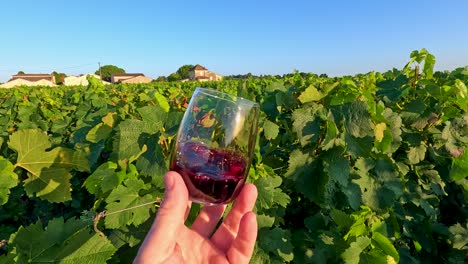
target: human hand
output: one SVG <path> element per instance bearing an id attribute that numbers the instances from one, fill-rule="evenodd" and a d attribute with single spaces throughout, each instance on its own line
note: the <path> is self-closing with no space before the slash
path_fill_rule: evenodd
<path id="1" fill-rule="evenodd" d="M 196 219 L 190 228 L 184 224 L 190 210 L 191 204 L 186 186 L 182 178 L 178 173 L 171 171 L 164 176 L 166 189 L 163 201 L 151 228 L 140 248 L 134 263 L 236 263 L 248 263 L 252 255 L 257 235 L 257 224 L 256 215 L 252 212 L 257 196 L 257 188 L 252 184 L 246 184 L 235 201 L 233 207 L 219 227 L 215 229 L 224 212 L 226 205 L 208 206 L 203 207 Z"/>

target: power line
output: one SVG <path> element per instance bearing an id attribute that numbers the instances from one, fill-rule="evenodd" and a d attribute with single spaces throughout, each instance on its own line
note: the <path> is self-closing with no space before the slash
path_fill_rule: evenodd
<path id="1" fill-rule="evenodd" d="M 95 65 L 95 63 L 87 63 L 89 64 L 84 64 L 76 66 L 66 67 L 56 68 L 59 69 L 63 69 L 61 70 L 65 69 L 69 69 L 80 68 L 86 66 Z"/>

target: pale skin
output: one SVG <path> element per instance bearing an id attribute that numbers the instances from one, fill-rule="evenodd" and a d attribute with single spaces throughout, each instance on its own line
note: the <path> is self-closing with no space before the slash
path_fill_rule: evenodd
<path id="1" fill-rule="evenodd" d="M 256 215 L 252 212 L 257 196 L 257 188 L 252 184 L 246 184 L 236 200 L 231 210 L 224 219 L 221 225 L 215 229 L 225 210 L 225 205 L 203 207 L 192 226 L 188 227 L 184 224 L 191 206 L 188 193 L 182 178 L 178 173 L 171 171 L 164 176 L 166 190 L 163 201 L 152 226 L 140 248 L 134 263 L 149 263 L 153 264 L 166 263 L 244 263 L 249 263 L 254 247 L 257 235 L 257 224 Z"/>

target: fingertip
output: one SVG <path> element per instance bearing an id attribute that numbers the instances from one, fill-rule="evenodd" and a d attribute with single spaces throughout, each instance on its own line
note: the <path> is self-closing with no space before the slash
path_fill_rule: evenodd
<path id="1" fill-rule="evenodd" d="M 183 181 L 182 178 L 182 177 L 178 172 L 174 171 L 168 171 L 164 176 L 165 187 L 168 189 L 172 189 L 176 185 L 178 181 Z"/>
<path id="2" fill-rule="evenodd" d="M 257 221 L 257 217 L 255 213 L 251 211 L 244 214 L 244 215 L 241 219 L 241 223 L 240 232 L 247 230 L 248 233 L 250 234 L 254 233 L 255 234 L 255 238 L 256 240 L 256 235 L 258 228 Z M 244 228 L 246 229 L 242 230 L 242 226 L 246 227 Z"/>
<path id="3" fill-rule="evenodd" d="M 234 263 L 248 263 L 253 253 L 257 236 L 257 232 L 258 228 L 257 223 L 257 219 L 255 213 L 251 212 L 246 212 L 241 219 L 239 229 L 237 236 L 233 242 L 232 247 L 228 251 L 228 259 Z"/>
<path id="4" fill-rule="evenodd" d="M 175 171 L 168 171 L 164 176 L 164 181 L 166 190 L 164 191 L 167 192 L 171 192 L 175 190 L 178 192 L 182 191 L 188 195 L 188 192 L 185 185 L 184 181 L 179 173 Z M 182 192 L 181 195 L 183 194 Z"/>
<path id="5" fill-rule="evenodd" d="M 248 193 L 251 196 L 255 197 L 255 199 L 256 199 L 258 195 L 258 191 L 255 185 L 251 183 L 248 183 L 244 185 L 243 190 L 243 191 Z"/>
<path id="6" fill-rule="evenodd" d="M 241 206 L 243 213 L 252 210 L 254 206 L 257 199 L 258 194 L 257 189 L 255 185 L 248 183 L 250 184 L 245 184 L 238 197 L 235 202 L 235 206 Z"/>
<path id="7" fill-rule="evenodd" d="M 166 190 L 168 190 L 168 191 L 173 189 L 175 184 L 175 180 L 174 177 L 177 177 L 176 172 L 170 171 L 164 175 L 164 181 Z"/>
<path id="8" fill-rule="evenodd" d="M 169 208 L 175 207 L 179 208 L 183 208 L 184 213 L 189 201 L 188 194 L 187 188 L 186 190 L 185 184 L 180 174 L 174 171 L 168 171 L 164 176 L 165 188 L 164 197 L 160 208 L 165 208 L 170 204 Z"/>

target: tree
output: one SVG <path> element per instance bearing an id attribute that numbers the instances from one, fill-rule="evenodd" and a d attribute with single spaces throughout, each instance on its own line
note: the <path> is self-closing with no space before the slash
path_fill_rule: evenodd
<path id="1" fill-rule="evenodd" d="M 168 82 L 169 81 L 177 81 L 181 80 L 181 78 L 179 74 L 177 73 L 173 73 L 171 74 L 167 77 Z"/>
<path id="2" fill-rule="evenodd" d="M 51 75 L 53 75 L 55 79 L 55 83 L 58 85 L 60 85 L 64 83 L 64 78 L 65 80 L 66 74 L 64 73 L 59 73 L 55 71 L 51 73 L 53 74 Z"/>
<path id="3" fill-rule="evenodd" d="M 24 75 L 25 74 L 24 71 L 18 71 L 17 75 Z"/>
<path id="4" fill-rule="evenodd" d="M 164 76 L 159 76 L 156 80 L 156 82 L 166 82 L 167 80 L 168 79 Z"/>
<path id="5" fill-rule="evenodd" d="M 180 79 L 189 79 L 189 73 L 194 67 L 194 65 L 188 64 L 186 65 L 184 65 L 179 68 L 176 73 L 180 76 Z"/>
<path id="6" fill-rule="evenodd" d="M 190 72 L 194 67 L 194 65 L 187 64 L 180 67 L 179 68 L 176 72 L 170 74 L 167 78 L 168 81 L 179 81 L 185 79 L 189 79 L 190 77 Z"/>
<path id="7" fill-rule="evenodd" d="M 110 82 L 111 80 L 111 76 L 114 74 L 125 73 L 125 70 L 116 66 L 112 65 L 105 65 L 103 66 L 94 73 L 97 75 L 102 74 L 102 80 L 104 80 Z"/>

